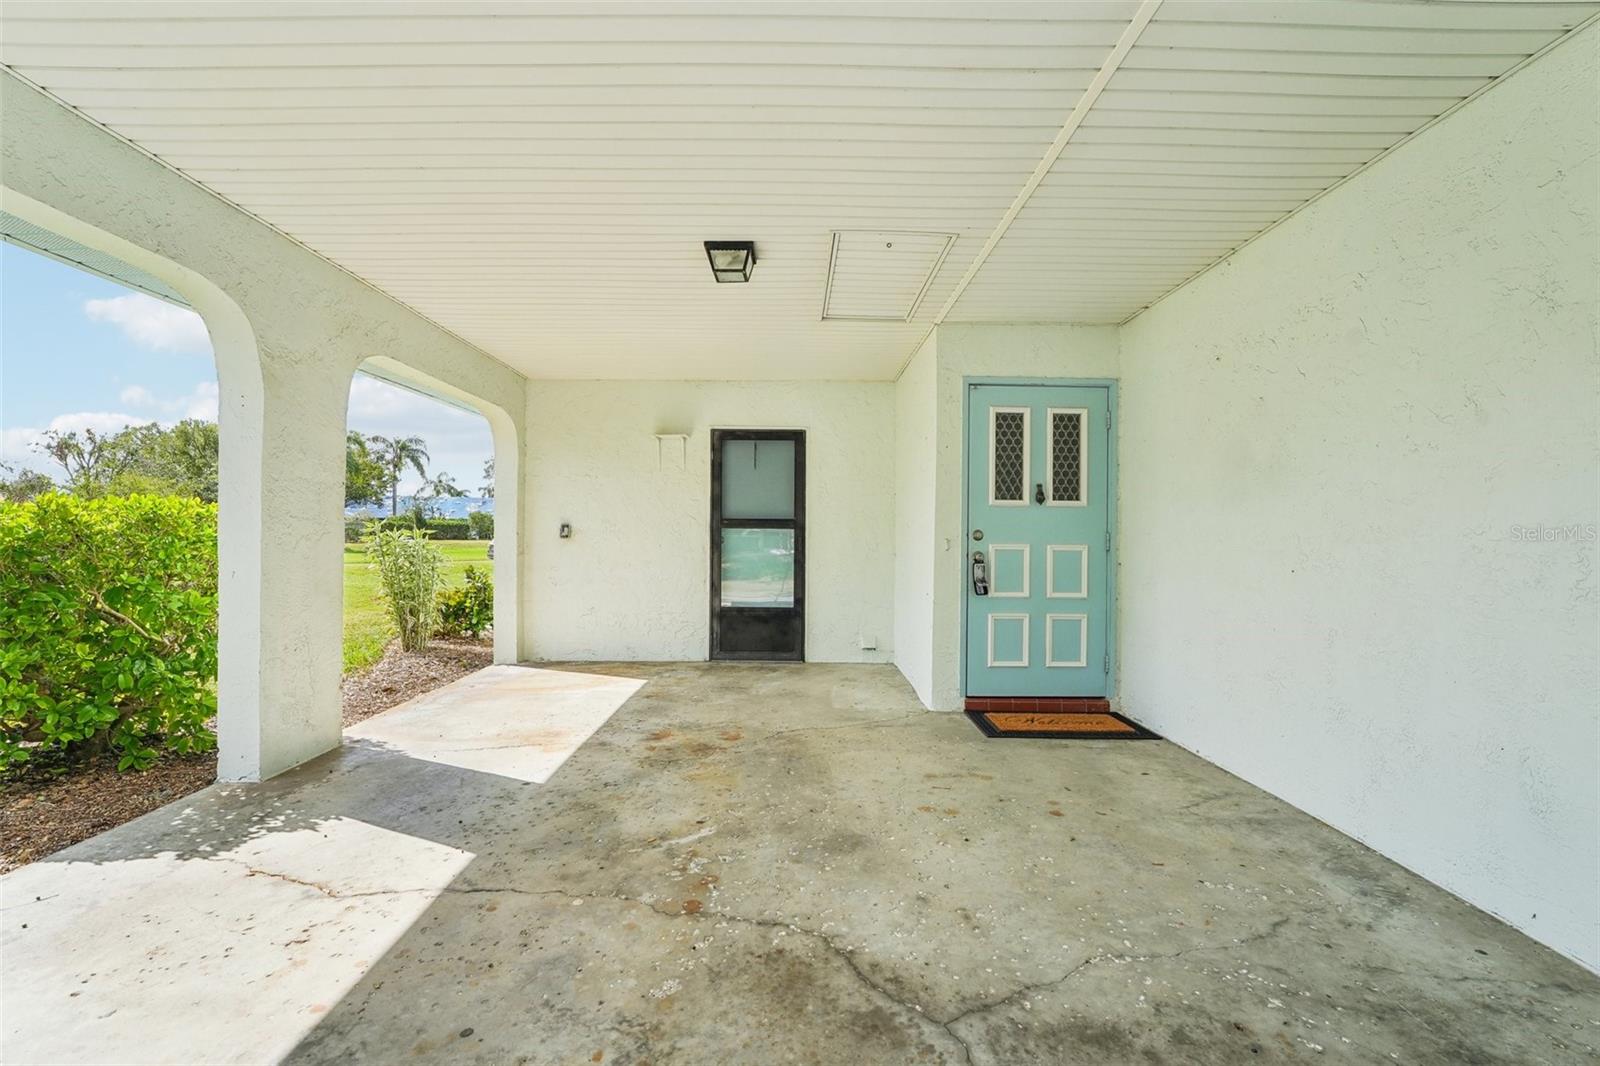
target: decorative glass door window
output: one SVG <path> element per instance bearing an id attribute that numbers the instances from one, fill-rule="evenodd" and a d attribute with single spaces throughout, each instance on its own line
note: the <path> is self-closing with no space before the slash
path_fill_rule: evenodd
<path id="1" fill-rule="evenodd" d="M 1065 409 L 1051 408 L 1049 412 L 1050 430 L 1049 455 L 1049 502 L 1053 505 L 1084 506 L 1085 472 L 1087 453 L 1088 412 L 1083 409 Z"/>
<path id="2" fill-rule="evenodd" d="M 990 409 L 990 438 L 989 503 L 999 506 L 1026 506 L 1029 474 L 1029 409 L 996 407 Z"/>

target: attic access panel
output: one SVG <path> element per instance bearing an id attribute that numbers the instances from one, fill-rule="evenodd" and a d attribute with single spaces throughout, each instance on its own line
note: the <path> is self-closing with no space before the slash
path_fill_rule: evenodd
<path id="1" fill-rule="evenodd" d="M 913 317 L 955 240 L 956 234 L 900 231 L 834 231 L 822 318 L 828 320 L 908 321 Z"/>

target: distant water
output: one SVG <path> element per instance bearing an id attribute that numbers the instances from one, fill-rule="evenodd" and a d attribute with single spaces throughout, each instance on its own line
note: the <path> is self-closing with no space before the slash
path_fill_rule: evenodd
<path id="1" fill-rule="evenodd" d="M 494 513 L 494 498 L 466 496 L 462 497 L 429 500 L 429 511 L 431 515 L 448 518 L 464 518 L 471 513 L 480 512 Z M 390 513 L 388 501 L 379 507 L 369 505 L 347 506 L 345 510 L 346 517 L 387 517 Z M 401 496 L 398 501 L 399 513 L 408 513 L 413 503 L 413 496 Z"/>

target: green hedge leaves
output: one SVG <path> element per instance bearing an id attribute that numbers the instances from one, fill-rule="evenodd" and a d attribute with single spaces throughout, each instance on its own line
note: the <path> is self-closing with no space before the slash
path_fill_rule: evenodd
<path id="1" fill-rule="evenodd" d="M 85 499 L 51 493 L 25 503 L 0 503 L 0 769 L 52 754 L 117 751 L 119 769 L 142 769 L 156 759 L 160 747 L 184 753 L 210 749 L 216 741 L 206 723 L 216 714 L 217 604 L 216 505 L 189 498 L 139 495 Z"/>
<path id="2" fill-rule="evenodd" d="M 493 586 L 491 574 L 469 565 L 464 572 L 464 583 L 460 586 L 446 588 L 439 592 L 436 631 L 441 636 L 478 638 L 493 625 Z"/>

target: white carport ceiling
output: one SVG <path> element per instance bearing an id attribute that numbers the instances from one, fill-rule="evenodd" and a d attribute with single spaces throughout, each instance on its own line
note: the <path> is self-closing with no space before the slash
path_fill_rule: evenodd
<path id="1" fill-rule="evenodd" d="M 889 379 L 938 319 L 1120 322 L 1595 14 L 1599 3 L 1168 0 L 1081 0 L 1075 3 L 632 4 L 400 3 L 382 4 L 84 3 L 8 1 L 0 11 L 0 61 L 34 84 L 507 363 L 538 377 Z M 895 230 L 958 235 L 910 322 L 822 321 L 822 301 L 834 231 Z M 700 246 L 704 239 L 755 239 L 760 259 L 750 285 L 715 285 Z M 1076 127 L 1053 163 L 1041 166 L 1070 118 Z M 1090 86 L 1104 91 L 1073 114 Z"/>

